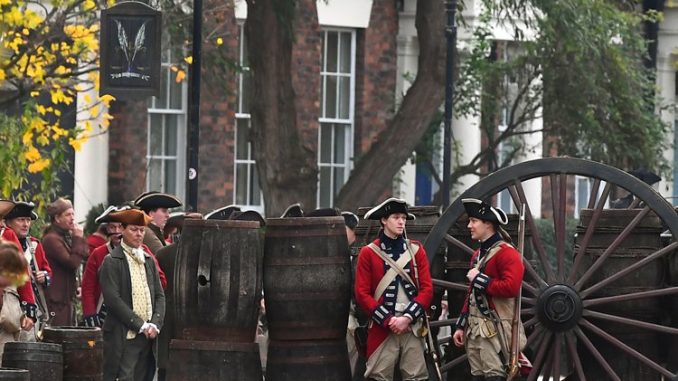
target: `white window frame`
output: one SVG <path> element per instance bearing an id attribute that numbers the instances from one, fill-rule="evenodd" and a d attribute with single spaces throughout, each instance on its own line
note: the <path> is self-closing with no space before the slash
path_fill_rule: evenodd
<path id="1" fill-rule="evenodd" d="M 248 112 L 243 112 L 243 85 L 244 81 L 242 72 L 237 72 L 237 103 L 235 116 L 234 135 L 234 156 L 233 179 L 233 203 L 243 208 L 255 210 L 261 213 L 264 212 L 263 194 L 260 190 L 259 200 L 260 204 L 253 204 L 251 196 L 252 192 L 250 185 L 253 181 L 252 176 L 256 165 L 256 161 L 252 156 L 252 144 L 250 140 L 247 144 L 247 159 L 238 159 L 238 125 L 240 120 L 246 120 L 249 129 L 251 116 Z M 247 166 L 246 203 L 237 203 L 238 185 L 238 172 L 237 168 L 244 163 Z M 244 39 L 244 20 L 238 20 L 239 29 L 238 62 L 241 68 L 246 72 L 249 68 L 244 67 L 244 54 L 245 48 L 243 43 Z M 258 179 L 253 180 L 258 181 Z"/>
<path id="2" fill-rule="evenodd" d="M 335 187 L 334 178 L 334 168 L 344 168 L 343 183 L 347 181 L 353 168 L 353 151 L 355 136 L 355 91 L 356 69 L 356 30 L 348 28 L 338 28 L 322 27 L 323 49 L 321 61 L 325 65 L 321 68 L 320 77 L 322 94 L 321 95 L 321 114 L 319 118 L 318 143 L 318 149 L 317 162 L 319 173 L 318 177 L 317 204 L 320 208 L 321 193 L 320 178 L 320 170 L 323 168 L 331 168 L 330 182 L 329 188 L 332 193 L 330 200 L 330 205 L 321 205 L 323 206 L 334 207 L 334 191 Z M 326 113 L 326 94 L 327 86 L 323 85 L 329 76 L 350 78 L 349 85 L 348 118 L 331 118 L 325 117 Z M 348 126 L 348 137 L 346 140 L 344 148 L 344 163 L 334 163 L 334 148 L 330 154 L 330 163 L 321 162 L 322 154 L 322 140 L 321 131 L 324 124 L 331 125 L 336 124 Z M 351 55 L 350 66 L 350 73 L 343 73 L 339 72 L 339 64 L 341 61 L 341 44 L 338 42 L 337 51 L 337 72 L 329 72 L 326 70 L 327 62 L 327 37 L 330 32 L 343 33 L 350 33 L 351 40 L 350 55 Z M 331 147 L 335 147 L 335 138 L 334 127 L 332 127 Z M 338 112 L 340 99 L 338 97 L 335 99 L 337 112 Z M 339 80 L 336 85 L 339 86 Z"/>
<path id="3" fill-rule="evenodd" d="M 186 187 L 186 133 L 188 96 L 187 81 L 182 81 L 181 86 L 181 104 L 180 108 L 169 108 L 171 96 L 172 81 L 175 81 L 173 71 L 169 68 L 173 65 L 172 60 L 172 52 L 168 50 L 166 60 L 161 63 L 161 70 L 166 77 L 165 85 L 168 89 L 165 93 L 165 102 L 166 108 L 160 108 L 156 107 L 157 98 L 153 96 L 150 100 L 150 105 L 147 109 L 148 116 L 146 137 L 147 143 L 146 160 L 147 158 L 146 179 L 146 189 L 149 191 L 166 191 L 165 176 L 165 167 L 164 162 L 167 160 L 176 160 L 176 177 L 175 190 L 174 194 L 180 199 L 184 199 Z M 152 116 L 177 115 L 177 124 L 176 155 L 152 155 L 151 142 Z M 161 189 L 150 189 L 151 183 L 149 174 L 150 164 L 151 160 L 162 160 L 163 164 L 161 167 Z M 160 143 L 163 153 L 165 149 L 165 135 L 166 129 L 164 117 L 162 123 L 162 138 Z"/>
<path id="4" fill-rule="evenodd" d="M 574 218 L 579 218 L 580 214 L 580 204 L 586 207 L 589 201 L 593 179 L 588 177 L 576 175 L 575 178 L 575 187 L 574 191 L 575 199 Z M 586 190 L 585 194 L 589 195 L 586 200 L 580 200 L 579 193 L 581 185 L 586 180 Z M 599 199 L 606 185 L 606 182 L 601 180 L 598 190 L 597 195 L 597 200 Z M 604 208 L 609 208 L 610 199 L 609 196 L 607 200 L 606 200 Z"/>

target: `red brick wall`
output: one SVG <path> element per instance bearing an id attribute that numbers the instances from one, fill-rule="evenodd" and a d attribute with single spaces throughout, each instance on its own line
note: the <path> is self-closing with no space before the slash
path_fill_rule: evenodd
<path id="1" fill-rule="evenodd" d="M 111 113 L 114 117 L 109 128 L 109 172 L 108 181 L 109 203 L 116 205 L 126 201 L 133 200 L 138 195 L 145 190 L 146 185 L 147 147 L 147 108 L 146 101 L 117 101 L 112 103 Z"/>
<path id="2" fill-rule="evenodd" d="M 217 63 L 203 61 L 200 116 L 199 178 L 198 207 L 199 211 L 207 212 L 221 206 L 233 204 L 233 194 L 235 125 L 237 74 L 233 69 L 216 68 Z M 236 21 L 233 8 L 229 6 L 218 6 L 224 3 L 214 0 L 209 0 L 205 6 L 205 10 L 212 9 L 204 15 L 203 49 L 219 49 L 225 58 L 233 62 L 238 61 L 238 46 L 239 28 Z M 223 40 L 223 44 L 217 47 L 216 40 L 220 36 Z"/>
<path id="3" fill-rule="evenodd" d="M 367 151 L 378 133 L 384 129 L 394 113 L 397 66 L 397 48 L 398 16 L 395 2 L 391 0 L 374 0 L 368 28 L 359 30 L 357 36 L 356 69 L 355 139 L 355 152 L 356 156 Z"/>

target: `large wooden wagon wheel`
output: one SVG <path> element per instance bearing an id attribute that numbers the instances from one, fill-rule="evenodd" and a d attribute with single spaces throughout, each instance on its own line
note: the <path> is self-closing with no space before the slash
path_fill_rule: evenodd
<path id="1" fill-rule="evenodd" d="M 534 368 L 527 380 L 559 380 L 566 375 L 568 380 L 604 379 L 629 381 L 611 365 L 613 357 L 623 357 L 627 363 L 637 362 L 653 373 L 652 379 L 677 380 L 678 360 L 657 359 L 656 353 L 644 353 L 646 347 L 635 347 L 624 342 L 628 336 L 620 333 L 627 328 L 632 332 L 647 332 L 678 341 L 677 324 L 661 319 L 645 319 L 608 307 L 630 302 L 676 298 L 678 288 L 661 282 L 653 289 L 623 291 L 618 295 L 601 297 L 601 292 L 630 277 L 636 276 L 648 265 L 663 268 L 678 246 L 678 219 L 672 206 L 648 185 L 625 172 L 603 164 L 572 158 L 547 158 L 522 163 L 500 170 L 488 176 L 466 191 L 445 211 L 427 237 L 425 247 L 432 260 L 440 245 L 449 244 L 467 253 L 469 259 L 473 249 L 449 234 L 450 229 L 464 213 L 461 198 L 472 197 L 490 201 L 502 191 L 508 191 L 517 211 L 522 203 L 527 205 L 526 227 L 530 232 L 527 244 L 531 244 L 532 255 L 526 257 L 521 315 L 528 334 L 528 346 Z M 640 259 L 614 271 L 609 271 L 611 258 L 646 218 L 655 215 L 662 220 L 663 226 L 672 236 L 666 246 L 659 245 Z M 596 229 L 601 228 L 600 219 L 616 186 L 635 195 L 635 199 L 628 209 L 636 209 L 636 214 L 612 236 L 607 246 L 594 255 L 586 255 Z M 542 215 L 551 210 L 556 252 L 549 258 L 545 249 L 545 243 L 530 212 L 531 200 L 526 198 L 523 182 L 540 178 L 547 195 L 550 186 L 551 202 L 542 203 Z M 580 226 L 573 252 L 566 253 L 566 241 L 576 239 L 566 234 L 566 213 L 572 210 L 572 184 L 575 178 L 589 178 L 591 185 L 588 206 L 590 218 L 585 228 Z M 447 288 L 448 293 L 466 292 L 467 286 L 463 279 L 453 280 L 434 279 L 435 285 Z M 463 352 L 442 364 L 442 372 L 456 372 L 467 362 Z M 596 377 L 592 376 L 586 366 L 592 362 L 601 373 Z M 434 326 L 453 325 L 456 319 L 432 322 Z M 451 317 L 456 317 L 459 306 L 450 306 Z M 613 348 L 613 352 L 600 350 L 604 345 Z"/>

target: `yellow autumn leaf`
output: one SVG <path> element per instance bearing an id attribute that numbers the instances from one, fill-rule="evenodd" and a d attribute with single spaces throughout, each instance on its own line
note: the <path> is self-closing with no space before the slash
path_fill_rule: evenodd
<path id="1" fill-rule="evenodd" d="M 216 44 L 219 46 L 223 44 L 223 40 L 220 36 L 218 39 L 217 37 Z"/>
<path id="2" fill-rule="evenodd" d="M 99 114 L 99 108 L 96 106 L 94 106 L 90 108 L 89 112 L 91 117 L 94 118 Z"/>
<path id="3" fill-rule="evenodd" d="M 188 63 L 189 65 L 193 63 L 193 57 L 191 56 L 189 56 L 184 58 L 184 61 Z"/>
<path id="4" fill-rule="evenodd" d="M 39 152 L 35 147 L 31 146 L 30 146 L 26 152 L 24 154 L 25 159 L 30 162 L 34 162 L 40 159 L 41 157 L 40 153 Z"/>
<path id="5" fill-rule="evenodd" d="M 109 105 L 111 101 L 115 101 L 116 99 L 115 97 L 109 94 L 104 94 L 99 97 L 99 100 L 108 106 Z"/>
<path id="6" fill-rule="evenodd" d="M 182 82 L 186 75 L 185 71 L 181 70 L 179 70 L 176 75 L 176 83 L 178 83 Z"/>
<path id="7" fill-rule="evenodd" d="M 50 164 L 50 160 L 48 159 L 43 158 L 33 163 L 28 166 L 28 171 L 31 173 L 36 173 L 41 171 L 46 168 Z"/>
<path id="8" fill-rule="evenodd" d="M 23 136 L 22 137 L 22 142 L 24 145 L 28 145 L 32 140 L 33 136 L 33 133 L 31 132 L 25 132 Z"/>

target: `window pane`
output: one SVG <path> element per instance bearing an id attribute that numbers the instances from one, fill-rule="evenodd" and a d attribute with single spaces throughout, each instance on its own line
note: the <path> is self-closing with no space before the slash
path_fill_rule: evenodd
<path id="1" fill-rule="evenodd" d="M 340 48 L 340 72 L 345 73 L 351 73 L 351 33 L 341 33 L 341 37 L 340 39 L 341 43 Z"/>
<path id="2" fill-rule="evenodd" d="M 255 164 L 250 164 L 251 177 L 250 182 L 250 205 L 261 205 L 260 195 L 261 197 L 261 191 L 259 185 L 258 172 Z"/>
<path id="3" fill-rule="evenodd" d="M 156 98 L 155 107 L 158 108 L 167 108 L 167 92 L 168 72 L 169 70 L 167 66 L 163 66 L 161 70 L 160 81 L 160 89 L 158 97 Z"/>
<path id="4" fill-rule="evenodd" d="M 582 209 L 586 207 L 588 203 L 589 194 L 588 183 L 587 179 L 578 178 L 577 181 L 578 203 L 577 208 L 577 212 Z"/>
<path id="5" fill-rule="evenodd" d="M 162 191 L 162 182 L 163 178 L 162 173 L 162 161 L 158 159 L 149 159 L 148 175 L 147 173 L 148 179 L 148 184 L 149 190 L 156 191 Z"/>
<path id="6" fill-rule="evenodd" d="M 348 129 L 346 125 L 340 125 L 336 124 L 334 129 L 335 133 L 334 150 L 334 158 L 333 163 L 340 164 L 345 164 L 345 160 L 346 138 L 347 134 L 346 133 Z"/>
<path id="7" fill-rule="evenodd" d="M 344 183 L 344 168 L 340 167 L 334 167 L 334 193 L 332 194 L 332 198 L 334 198 L 334 195 L 338 194 L 339 190 L 340 190 Z"/>
<path id="8" fill-rule="evenodd" d="M 170 81 L 169 85 L 170 97 L 170 103 L 169 108 L 174 109 L 180 110 L 183 108 L 182 101 L 183 97 L 182 88 L 183 82 L 176 83 L 176 76 L 174 72 L 170 72 Z"/>
<path id="9" fill-rule="evenodd" d="M 162 124 L 163 116 L 160 114 L 150 114 L 151 130 L 150 129 L 149 146 L 150 146 L 149 153 L 152 156 L 157 156 L 162 155 Z"/>
<path id="10" fill-rule="evenodd" d="M 349 119 L 350 87 L 350 77 L 340 77 L 339 80 L 339 108 L 338 117 L 342 119 Z"/>
<path id="11" fill-rule="evenodd" d="M 248 135 L 249 129 L 248 127 L 249 123 L 249 119 L 244 119 L 240 118 L 236 120 L 236 160 L 247 160 L 249 157 L 249 142 Z"/>
<path id="12" fill-rule="evenodd" d="M 320 167 L 319 201 L 319 207 L 331 207 L 330 199 L 331 199 L 331 167 Z"/>
<path id="13" fill-rule="evenodd" d="M 320 137 L 320 163 L 331 163 L 332 143 L 332 124 L 321 124 Z"/>
<path id="14" fill-rule="evenodd" d="M 328 37 L 327 40 L 327 47 L 326 72 L 337 72 L 337 60 L 338 38 L 338 32 L 327 32 Z"/>
<path id="15" fill-rule="evenodd" d="M 164 187 L 163 191 L 172 194 L 176 194 L 177 171 L 176 164 L 176 160 L 165 160 L 165 176 Z"/>
<path id="16" fill-rule="evenodd" d="M 337 78 L 333 76 L 326 76 L 325 103 L 325 118 L 336 118 L 337 116 L 336 104 L 337 84 Z"/>
<path id="17" fill-rule="evenodd" d="M 242 87 L 241 94 L 239 94 L 241 101 L 240 105 L 241 105 L 240 113 L 249 113 L 249 96 L 251 88 L 251 78 L 250 73 L 248 68 L 241 74 L 242 78 Z"/>
<path id="18" fill-rule="evenodd" d="M 165 148 L 164 155 L 169 156 L 177 156 L 177 151 L 178 117 L 177 115 L 166 115 L 165 132 Z"/>
<path id="19" fill-rule="evenodd" d="M 247 178 L 247 164 L 240 163 L 236 165 L 236 182 L 235 186 L 236 196 L 236 204 L 247 205 L 247 185 L 248 187 Z"/>

